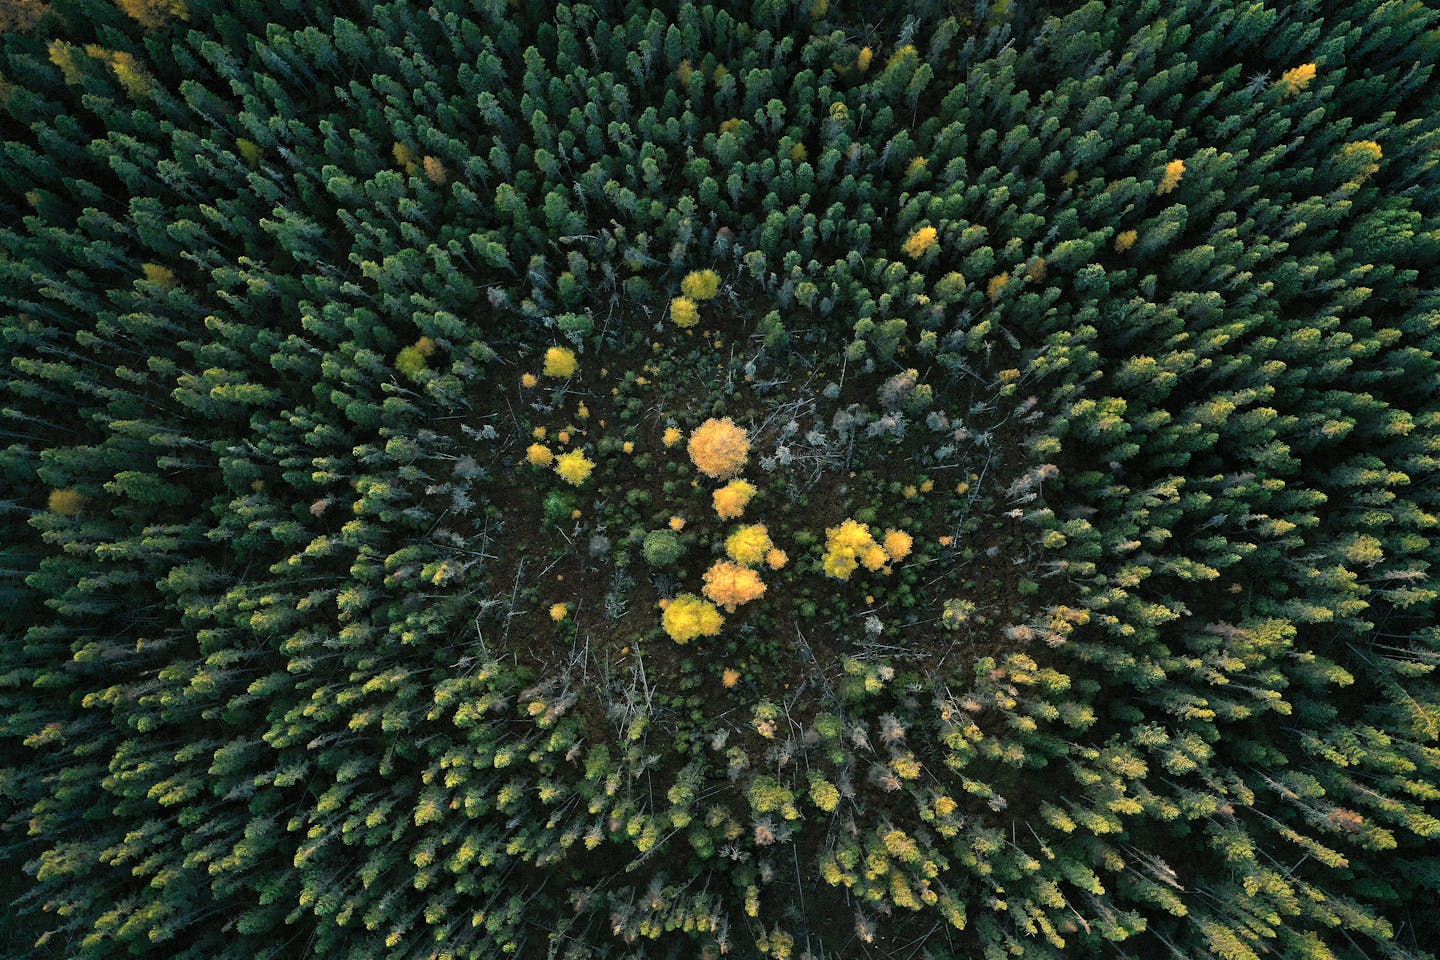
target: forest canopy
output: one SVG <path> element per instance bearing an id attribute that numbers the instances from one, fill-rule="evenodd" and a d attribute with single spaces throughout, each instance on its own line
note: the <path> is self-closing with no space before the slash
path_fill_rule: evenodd
<path id="1" fill-rule="evenodd" d="M 0 477 L 0 955 L 17 958 L 214 960 L 547 958 L 1434 960 L 1440 940 L 1440 629 L 1430 569 L 1440 557 L 1440 9 L 1407 0 L 560 3 L 490 0 L 0 0 Z"/>

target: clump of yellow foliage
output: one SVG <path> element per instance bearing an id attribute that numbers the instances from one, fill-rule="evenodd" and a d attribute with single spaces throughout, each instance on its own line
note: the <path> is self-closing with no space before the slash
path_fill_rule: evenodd
<path id="1" fill-rule="evenodd" d="M 443 162 L 439 158 L 427 155 L 423 159 L 422 164 L 425 175 L 432 183 L 442 186 L 449 181 L 449 173 Z"/>
<path id="2" fill-rule="evenodd" d="M 573 351 L 567 348 L 559 347 L 551 347 L 545 353 L 543 371 L 546 376 L 558 378 L 567 378 L 573 375 L 578 367 L 578 362 Z"/>
<path id="3" fill-rule="evenodd" d="M 1316 76 L 1317 66 L 1314 62 L 1298 66 L 1284 72 L 1281 76 L 1279 81 L 1283 86 L 1286 94 L 1292 94 L 1304 89 Z"/>
<path id="4" fill-rule="evenodd" d="M 1342 168 L 1347 174 L 1352 173 L 1357 174 L 1351 181 L 1357 183 L 1362 182 L 1379 170 L 1379 161 L 1383 155 L 1383 150 L 1377 142 L 1372 140 L 1350 142 L 1341 147 L 1338 153 Z"/>
<path id="5" fill-rule="evenodd" d="M 254 141 L 244 138 L 236 138 L 235 144 L 245 162 L 252 166 L 258 166 L 264 158 L 263 150 Z"/>
<path id="6" fill-rule="evenodd" d="M 397 164 L 404 168 L 407 174 L 414 174 L 418 168 L 418 162 L 415 157 L 414 151 L 405 143 L 397 141 L 392 144 L 392 154 Z"/>
<path id="7" fill-rule="evenodd" d="M 742 479 L 737 479 L 714 491 L 712 499 L 716 512 L 720 519 L 729 520 L 736 519 L 743 515 L 745 508 L 757 491 L 753 485 Z"/>
<path id="8" fill-rule="evenodd" d="M 696 302 L 692 299 L 683 296 L 672 299 L 670 307 L 672 321 L 679 327 L 686 328 L 695 326 L 698 321 L 699 314 Z"/>
<path id="9" fill-rule="evenodd" d="M 894 52 L 887 63 L 887 68 L 894 67 L 910 59 L 919 60 L 917 48 L 912 44 L 905 44 Z"/>
<path id="10" fill-rule="evenodd" d="M 554 471 L 572 485 L 579 486 L 589 477 L 595 465 L 580 450 L 574 450 L 561 455 L 556 461 Z"/>
<path id="11" fill-rule="evenodd" d="M 50 62 L 60 69 L 65 82 L 72 85 L 83 82 L 83 74 L 75 61 L 73 45 L 59 39 L 50 41 L 48 45 L 48 55 Z"/>
<path id="12" fill-rule="evenodd" d="M 699 636 L 712 636 L 718 633 L 725 620 L 713 603 L 689 593 L 677 596 L 666 607 L 662 616 L 662 626 L 671 639 L 678 643 L 686 643 Z"/>
<path id="13" fill-rule="evenodd" d="M 737 426 L 730 418 L 718 419 L 710 418 L 693 432 L 689 441 L 688 450 L 691 460 L 700 471 L 710 477 L 720 479 L 729 478 L 739 471 L 748 457 L 749 445 L 747 431 Z"/>
<path id="14" fill-rule="evenodd" d="M 395 365 L 397 370 L 411 378 L 416 378 L 427 366 L 428 359 L 436 353 L 437 345 L 433 339 L 427 336 L 422 336 L 413 345 L 403 348 L 397 355 Z"/>
<path id="15" fill-rule="evenodd" d="M 758 598 L 766 592 L 766 587 L 756 571 L 729 561 L 719 561 L 706 571 L 703 577 L 705 583 L 703 593 L 731 613 L 738 606 Z"/>
<path id="16" fill-rule="evenodd" d="M 1169 162 L 1166 166 L 1164 175 L 1161 182 L 1156 189 L 1157 195 L 1164 195 L 1174 190 L 1180 183 L 1186 168 L 1183 160 L 1177 159 Z"/>
<path id="17" fill-rule="evenodd" d="M 50 512 L 66 516 L 74 516 L 79 514 L 84 504 L 84 496 L 77 490 L 70 488 L 68 489 L 55 489 L 50 492 L 47 505 Z"/>
<path id="18" fill-rule="evenodd" d="M 910 534 L 900 530 L 892 529 L 886 529 L 884 537 L 883 546 L 891 561 L 897 561 L 905 558 L 911 553 L 913 546 L 913 539 Z"/>
<path id="19" fill-rule="evenodd" d="M 987 296 L 992 302 L 996 300 L 1008 285 L 1010 281 L 1009 271 L 1005 271 L 990 278 L 987 285 Z"/>
<path id="20" fill-rule="evenodd" d="M 110 50 L 95 44 L 88 44 L 82 49 L 86 56 L 109 64 L 116 77 L 131 96 L 140 97 L 150 92 L 151 82 L 149 76 L 133 55 L 125 51 Z M 51 62 L 60 69 L 66 84 L 76 85 L 84 82 L 84 74 L 75 58 L 77 49 L 73 44 L 60 40 L 52 40 L 48 46 L 48 55 Z"/>
<path id="21" fill-rule="evenodd" d="M 717 272 L 710 269 L 690 272 L 682 281 L 681 290 L 684 297 L 694 300 L 706 300 L 714 298 L 718 294 L 720 278 Z"/>
<path id="22" fill-rule="evenodd" d="M 171 269 L 162 265 L 148 262 L 142 264 L 142 271 L 146 280 L 167 289 L 175 287 L 175 274 Z"/>
<path id="23" fill-rule="evenodd" d="M 876 541 L 868 525 L 847 518 L 841 525 L 827 529 L 827 543 L 822 565 L 826 575 L 846 581 L 861 564 L 873 573 L 909 555 L 913 547 L 913 540 L 909 534 L 902 531 L 891 529 L 885 531 L 883 545 Z"/>
<path id="24" fill-rule="evenodd" d="M 747 567 L 757 567 L 766 557 L 774 546 L 764 524 L 752 524 L 738 529 L 727 538 L 725 545 L 727 555 L 737 563 Z"/>
<path id="25" fill-rule="evenodd" d="M 527 459 L 530 464 L 538 466 L 545 466 L 550 464 L 554 458 L 553 452 L 545 445 L 537 442 L 530 445 L 527 449 Z"/>
<path id="26" fill-rule="evenodd" d="M 135 20 L 146 30 L 153 30 L 161 26 L 172 17 L 188 21 L 188 10 L 183 0 L 118 0 L 118 6 L 130 17 Z"/>
<path id="27" fill-rule="evenodd" d="M 88 56 L 108 63 L 116 77 L 131 96 L 138 97 L 147 95 L 150 91 L 152 83 L 149 75 L 134 56 L 127 51 L 109 50 L 94 44 L 86 44 L 85 51 Z"/>
<path id="28" fill-rule="evenodd" d="M 912 258 L 918 258 L 938 243 L 938 230 L 931 226 L 926 226 L 915 231 L 903 244 L 903 251 Z"/>

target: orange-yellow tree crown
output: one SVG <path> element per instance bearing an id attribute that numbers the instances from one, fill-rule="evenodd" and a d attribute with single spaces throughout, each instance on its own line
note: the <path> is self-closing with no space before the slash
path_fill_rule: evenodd
<path id="1" fill-rule="evenodd" d="M 750 446 L 746 430 L 736 425 L 729 417 L 719 420 L 710 418 L 692 433 L 688 446 L 688 450 L 691 460 L 701 472 L 713 478 L 724 479 L 732 476 L 739 471 L 747 459 Z"/>

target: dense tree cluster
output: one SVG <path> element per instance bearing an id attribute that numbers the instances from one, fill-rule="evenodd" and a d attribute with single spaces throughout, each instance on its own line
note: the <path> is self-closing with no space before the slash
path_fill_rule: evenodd
<path id="1" fill-rule="evenodd" d="M 346 958 L 936 957 L 1423 960 L 1440 944 L 1440 634 L 1433 566 L 1440 502 L 1440 10 L 1406 0 L 1022 2 L 507 3 L 502 0 L 0 0 L 0 306 L 0 476 L 0 951 L 9 957 Z"/>

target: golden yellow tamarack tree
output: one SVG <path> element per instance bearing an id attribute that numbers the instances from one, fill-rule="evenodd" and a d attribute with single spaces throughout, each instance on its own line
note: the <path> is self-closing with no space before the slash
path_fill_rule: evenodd
<path id="1" fill-rule="evenodd" d="M 575 486 L 579 486 L 587 480 L 595 466 L 594 462 L 588 459 L 582 451 L 572 450 L 560 456 L 556 459 L 554 470 L 557 474 L 569 483 Z"/>
<path id="2" fill-rule="evenodd" d="M 47 506 L 51 512 L 65 516 L 75 516 L 80 513 L 84 505 L 84 496 L 78 491 L 72 488 L 51 490 L 48 496 Z"/>
<path id="3" fill-rule="evenodd" d="M 695 300 L 683 296 L 672 299 L 670 306 L 671 319 L 678 327 L 687 328 L 695 326 L 699 317 L 698 307 Z"/>
<path id="4" fill-rule="evenodd" d="M 433 339 L 427 336 L 422 336 L 412 345 L 404 348 L 397 354 L 395 364 L 397 370 L 411 379 L 417 378 L 427 367 L 427 361 L 437 352 L 437 345 Z"/>
<path id="5" fill-rule="evenodd" d="M 1342 146 L 1337 153 L 1337 167 L 1346 175 L 1348 185 L 1358 186 L 1381 168 L 1379 162 L 1383 155 L 1382 148 L 1375 140 L 1349 142 Z"/>
<path id="6" fill-rule="evenodd" d="M 681 288 L 683 296 L 695 301 L 712 299 L 718 294 L 720 278 L 716 270 L 706 269 L 689 273 L 682 281 Z"/>
<path id="7" fill-rule="evenodd" d="M 748 504 L 758 491 L 748 480 L 736 479 L 713 491 L 712 501 L 718 517 L 723 520 L 733 520 L 742 516 Z"/>
<path id="8" fill-rule="evenodd" d="M 397 141 L 392 144 L 392 155 L 397 163 L 409 174 L 414 174 L 419 167 L 413 150 L 407 144 Z"/>
<path id="9" fill-rule="evenodd" d="M 1180 183 L 1186 169 L 1183 159 L 1176 159 L 1167 163 L 1163 177 L 1156 189 L 1157 195 L 1165 195 L 1174 190 Z"/>
<path id="10" fill-rule="evenodd" d="M 886 531 L 882 543 L 876 541 L 868 525 L 849 518 L 838 526 L 827 529 L 827 541 L 823 561 L 823 569 L 828 576 L 846 581 L 862 564 L 868 571 L 875 572 L 884 569 L 888 572 L 888 565 L 909 555 L 913 547 L 913 537 L 902 531 L 891 529 Z"/>
<path id="11" fill-rule="evenodd" d="M 173 270 L 160 264 L 148 262 L 142 264 L 142 270 L 145 280 L 158 285 L 166 289 L 173 289 L 177 281 Z"/>
<path id="12" fill-rule="evenodd" d="M 543 372 L 546 376 L 563 379 L 573 376 L 578 367 L 578 361 L 573 351 L 568 348 L 558 347 L 551 347 L 545 352 Z"/>
<path id="13" fill-rule="evenodd" d="M 1286 94 L 1294 94 L 1304 89 L 1315 78 L 1317 71 L 1317 64 L 1312 62 L 1297 66 L 1282 73 L 1279 82 Z"/>
<path id="14" fill-rule="evenodd" d="M 154 30 L 163 25 L 171 18 L 189 20 L 189 13 L 185 3 L 180 0 L 117 0 L 117 4 L 126 14 L 137 22 L 146 30 Z"/>
<path id="15" fill-rule="evenodd" d="M 903 244 L 903 250 L 909 256 L 917 259 L 937 244 L 938 240 L 938 232 L 936 228 L 931 226 L 926 226 L 915 231 Z"/>
<path id="16" fill-rule="evenodd" d="M 689 456 L 696 467 L 704 474 L 715 479 L 726 479 L 735 475 L 744 465 L 748 457 L 750 446 L 746 430 L 736 425 L 730 417 L 720 419 L 710 418 L 692 433 L 688 446 Z"/>
<path id="17" fill-rule="evenodd" d="M 682 644 L 701 636 L 715 636 L 724 624 L 724 618 L 713 604 L 693 594 L 685 593 L 674 598 L 665 606 L 662 618 L 662 626 L 671 639 Z"/>
<path id="18" fill-rule="evenodd" d="M 142 97 L 150 92 L 152 80 L 135 56 L 127 51 L 107 49 L 96 44 L 86 44 L 83 48 L 84 55 L 108 64 L 116 77 L 131 97 Z M 59 68 L 66 83 L 72 85 L 83 84 L 85 74 L 76 58 L 77 47 L 65 41 L 55 40 L 48 45 L 49 60 Z"/>
<path id="19" fill-rule="evenodd" d="M 705 572 L 703 594 L 729 612 L 734 612 L 736 607 L 761 597 L 767 589 L 756 571 L 730 561 L 718 561 Z"/>
<path id="20" fill-rule="evenodd" d="M 748 567 L 755 567 L 765 560 L 773 545 L 765 524 L 753 524 L 739 528 L 727 538 L 725 545 L 727 555 L 738 564 Z"/>
<path id="21" fill-rule="evenodd" d="M 426 155 L 422 161 L 422 166 L 427 179 L 438 186 L 444 186 L 449 181 L 449 173 L 443 162 L 437 157 Z"/>

